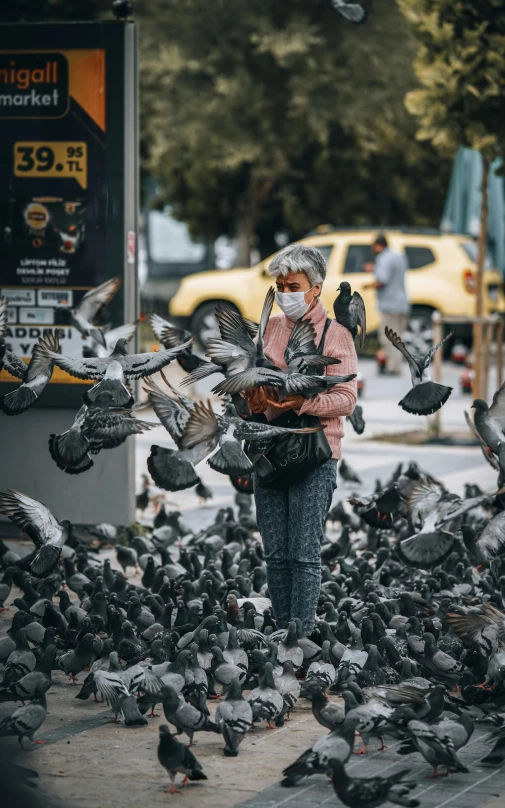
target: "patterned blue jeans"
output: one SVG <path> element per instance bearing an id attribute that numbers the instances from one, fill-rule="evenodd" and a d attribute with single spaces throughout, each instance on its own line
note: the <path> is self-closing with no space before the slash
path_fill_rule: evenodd
<path id="1" fill-rule="evenodd" d="M 310 635 L 314 628 L 316 610 L 320 591 L 321 579 L 320 547 L 324 536 L 324 521 L 331 505 L 332 497 L 336 484 L 337 459 L 330 459 L 285 490 L 272 490 L 260 488 L 254 475 L 254 493 L 256 505 L 256 516 L 263 543 L 267 569 L 268 590 L 278 628 L 286 628 L 291 618 L 300 618 L 306 633 Z"/>

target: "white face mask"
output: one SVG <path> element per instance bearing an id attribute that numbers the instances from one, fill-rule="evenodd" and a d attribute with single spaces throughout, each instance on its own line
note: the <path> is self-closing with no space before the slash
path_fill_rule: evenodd
<path id="1" fill-rule="evenodd" d="M 285 293 L 276 291 L 275 296 L 275 301 L 289 319 L 296 320 L 302 317 L 308 310 L 311 304 L 305 302 L 305 294 L 307 293 L 302 291 Z M 311 287 L 308 291 L 310 291 L 315 287 Z"/>

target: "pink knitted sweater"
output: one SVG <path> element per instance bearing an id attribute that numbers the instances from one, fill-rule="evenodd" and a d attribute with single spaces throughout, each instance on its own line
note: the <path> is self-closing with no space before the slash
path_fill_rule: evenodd
<path id="1" fill-rule="evenodd" d="M 323 392 L 307 400 L 299 409 L 295 410 L 298 414 L 306 413 L 319 417 L 332 450 L 332 457 L 338 459 L 341 455 L 341 439 L 344 435 L 343 417 L 352 414 L 357 400 L 357 384 L 355 380 L 347 383 L 335 385 L 331 390 Z M 344 375 L 357 373 L 357 358 L 352 337 L 346 328 L 333 320 L 326 333 L 323 354 L 340 358 L 341 364 L 328 366 L 325 370 L 330 375 Z M 296 324 L 282 313 L 270 318 L 265 331 L 265 354 L 276 367 L 285 368 L 284 353 L 291 332 Z M 318 300 L 315 306 L 305 317 L 313 323 L 316 333 L 316 346 L 319 343 L 327 316 L 322 303 Z M 265 413 L 268 420 L 278 417 L 281 411 L 269 406 Z"/>

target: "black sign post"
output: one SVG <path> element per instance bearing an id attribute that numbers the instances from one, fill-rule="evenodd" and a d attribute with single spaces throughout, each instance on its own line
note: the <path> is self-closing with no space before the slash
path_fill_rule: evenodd
<path id="1" fill-rule="evenodd" d="M 88 343 L 70 323 L 68 312 L 92 288 L 117 275 L 124 277 L 122 287 L 107 311 L 107 322 L 114 326 L 138 319 L 137 276 L 138 152 L 137 31 L 135 24 L 110 21 L 104 23 L 20 24 L 0 25 L 0 292 L 8 301 L 7 347 L 28 359 L 38 338 L 48 329 L 58 329 L 62 354 L 79 357 Z M 72 477 L 57 469 L 47 450 L 48 434 L 68 430 L 89 383 L 79 381 L 56 368 L 52 379 L 35 408 L 13 419 L 0 413 L 1 462 L 0 467 L 0 489 L 17 488 L 42 500 L 58 514 L 80 523 L 93 521 L 130 522 L 133 516 L 134 459 L 132 442 L 97 457 L 93 468 L 83 476 Z M 0 372 L 0 394 L 9 392 L 17 382 L 5 371 Z M 97 496 L 97 482 L 102 493 Z"/>

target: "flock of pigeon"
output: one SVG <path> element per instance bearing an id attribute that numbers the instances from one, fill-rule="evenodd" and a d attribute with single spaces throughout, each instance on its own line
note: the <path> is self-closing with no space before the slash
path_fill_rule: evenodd
<path id="1" fill-rule="evenodd" d="M 317 742 L 284 770 L 282 784 L 289 788 L 314 774 L 327 774 L 340 801 L 352 808 L 373 808 L 388 800 L 408 808 L 418 805 L 407 770 L 388 776 L 352 778 L 345 768 L 352 754 L 366 755 L 370 740 L 400 739 L 400 755 L 420 753 L 438 776 L 469 771 L 459 756 L 479 720 L 493 724 L 492 745 L 483 763 L 500 766 L 505 759 L 505 524 L 502 463 L 505 422 L 505 391 L 499 389 L 490 408 L 482 401 L 475 402 L 475 425 L 484 455 L 499 472 L 497 491 L 488 495 L 473 485 L 462 500 L 414 463 L 402 465 L 368 497 L 353 496 L 336 504 L 328 514 L 326 537 L 321 549 L 322 580 L 315 631 L 307 638 L 296 619 L 285 629 L 277 628 L 269 599 L 264 556 L 251 505 L 251 462 L 241 444 L 275 438 L 278 428 L 246 420 L 248 406 L 239 392 L 266 384 L 277 388 L 279 397 L 297 392 L 308 396 L 348 379 L 324 372 L 336 359 L 318 355 L 310 322 L 298 321 L 285 353 L 286 368 L 273 368 L 264 353 L 263 337 L 274 297 L 268 292 L 259 327 L 222 304 L 216 307 L 221 336 L 209 341 L 206 360 L 192 353 L 191 336 L 154 315 L 151 326 L 163 347 L 159 352 L 128 355 L 124 335 L 113 344 L 94 321 L 112 288 L 91 291 L 72 314 L 73 324 L 96 342 L 96 355 L 73 359 L 59 355 L 55 333 L 42 336 L 29 365 L 9 351 L 5 342 L 5 313 L 0 302 L 0 362 L 23 383 L 0 402 L 5 414 L 19 413 L 36 400 L 56 365 L 79 378 L 95 380 L 70 431 L 50 439 L 51 454 L 63 470 L 77 474 L 90 467 L 92 455 L 153 424 L 137 421 L 129 380 L 152 376 L 175 358 L 188 375 L 187 382 L 218 373 L 223 377 L 213 390 L 224 397 L 222 413 L 175 390 L 163 376 L 165 390 L 150 378 L 143 382 L 150 404 L 177 448 L 152 447 L 148 467 L 156 486 L 171 491 L 194 486 L 204 500 L 212 494 L 199 479 L 194 467 L 206 457 L 213 468 L 230 476 L 236 489 L 235 506 L 218 510 L 212 523 L 194 532 L 162 504 L 149 529 L 119 531 L 108 524 L 87 531 L 55 516 L 41 503 L 15 490 L 0 495 L 0 510 L 33 540 L 34 550 L 24 557 L 0 543 L 0 607 L 12 612 L 10 628 L 0 639 L 0 702 L 23 702 L 0 722 L 0 736 L 15 735 L 24 750 L 43 742 L 34 736 L 44 723 L 54 670 L 63 671 L 80 688 L 74 698 L 105 701 L 125 727 L 144 727 L 160 703 L 167 722 L 159 727 L 158 759 L 170 777 L 172 794 L 178 773 L 187 782 L 208 779 L 190 747 L 199 731 L 215 733 L 225 756 L 236 756 L 247 733 L 255 726 L 282 727 L 301 699 L 310 700 L 313 716 L 325 732 Z M 415 412 L 443 405 L 449 394 L 430 381 L 429 364 L 437 345 L 424 357 L 411 356 L 397 334 L 387 334 L 411 365 L 413 386 L 401 405 Z M 338 321 L 363 340 L 366 326 L 362 301 L 343 283 L 333 309 Z M 340 478 L 354 487 L 361 481 L 347 463 L 341 461 Z M 116 542 L 117 570 L 96 548 Z M 364 431 L 363 413 L 359 407 L 350 419 L 358 434 Z M 144 510 L 150 502 L 148 477 L 136 504 Z M 126 578 L 130 568 L 142 571 L 138 584 Z M 211 700 L 220 702 L 211 718 L 209 706 Z M 363 746 L 355 751 L 355 735 L 359 734 Z M 189 747 L 177 739 L 186 734 Z"/>

